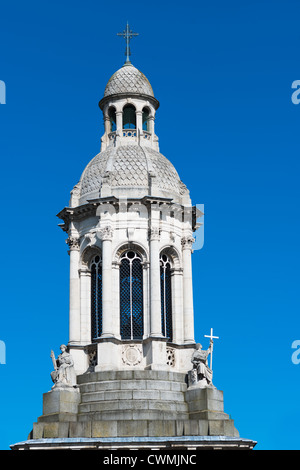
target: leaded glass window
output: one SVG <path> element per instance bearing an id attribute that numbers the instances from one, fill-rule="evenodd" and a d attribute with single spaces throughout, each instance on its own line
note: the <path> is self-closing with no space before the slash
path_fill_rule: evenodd
<path id="1" fill-rule="evenodd" d="M 100 256 L 96 255 L 92 260 L 91 265 L 91 323 L 92 341 L 100 337 L 102 333 L 102 262 Z"/>
<path id="2" fill-rule="evenodd" d="M 162 254 L 160 258 L 160 269 L 161 291 L 161 319 L 162 335 L 172 341 L 173 334 L 172 327 L 172 302 L 171 279 L 171 263 L 170 259 L 166 254 Z"/>
<path id="3" fill-rule="evenodd" d="M 143 270 L 140 255 L 133 251 L 128 251 L 122 255 L 120 269 L 120 333 L 122 339 L 142 339 L 143 335 Z"/>

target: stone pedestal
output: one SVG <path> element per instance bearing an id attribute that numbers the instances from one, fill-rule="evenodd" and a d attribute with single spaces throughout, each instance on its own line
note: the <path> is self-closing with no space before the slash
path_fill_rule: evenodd
<path id="1" fill-rule="evenodd" d="M 185 396 L 188 407 L 190 420 L 200 420 L 203 422 L 207 423 L 208 429 L 208 435 L 218 435 L 239 437 L 239 434 L 237 430 L 234 426 L 234 421 L 229 418 L 229 415 L 224 412 L 223 392 L 213 387 L 201 388 L 195 386 L 187 390 Z"/>
<path id="2" fill-rule="evenodd" d="M 43 395 L 43 415 L 39 419 L 40 422 L 44 421 L 55 420 L 68 420 L 72 421 L 77 419 L 78 407 L 81 400 L 81 395 L 79 389 L 71 388 L 58 388 L 44 394 Z"/>
<path id="3" fill-rule="evenodd" d="M 208 441 L 213 436 L 223 436 L 234 439 L 239 438 L 239 434 L 235 427 L 234 423 L 224 411 L 223 392 L 213 388 L 187 388 L 187 374 L 155 370 L 129 370 L 127 371 L 106 371 L 87 373 L 77 377 L 77 381 L 80 392 L 75 389 L 55 389 L 43 395 L 43 414 L 33 426 L 32 439 L 75 439 L 79 438 L 90 439 L 110 439 L 139 438 L 141 444 L 143 439 L 164 438 L 170 440 L 190 436 L 206 436 Z"/>

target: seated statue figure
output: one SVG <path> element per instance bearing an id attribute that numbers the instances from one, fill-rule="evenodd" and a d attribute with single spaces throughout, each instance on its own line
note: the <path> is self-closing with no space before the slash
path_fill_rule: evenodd
<path id="1" fill-rule="evenodd" d="M 212 382 L 212 370 L 208 366 L 207 359 L 212 350 L 213 342 L 211 339 L 209 348 L 206 351 L 202 349 L 202 345 L 199 343 L 196 344 L 196 349 L 193 354 L 191 360 L 193 365 L 193 369 L 188 373 L 188 383 L 189 387 L 191 386 L 206 387 L 210 386 L 213 387 Z"/>
<path id="2" fill-rule="evenodd" d="M 60 346 L 61 354 L 55 359 L 54 351 L 51 351 L 51 357 L 53 362 L 54 370 L 51 374 L 52 381 L 54 382 L 52 389 L 57 388 L 77 388 L 76 381 L 76 374 L 74 368 L 74 362 L 72 356 L 67 352 L 67 348 L 64 344 Z"/>

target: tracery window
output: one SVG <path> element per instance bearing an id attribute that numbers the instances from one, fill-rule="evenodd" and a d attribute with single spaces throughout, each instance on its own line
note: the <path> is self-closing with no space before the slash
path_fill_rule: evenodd
<path id="1" fill-rule="evenodd" d="M 100 255 L 95 255 L 91 262 L 91 323 L 92 341 L 100 337 L 102 333 L 102 261 Z"/>
<path id="2" fill-rule="evenodd" d="M 165 254 L 161 254 L 160 259 L 160 269 L 161 291 L 161 318 L 162 336 L 169 338 L 169 341 L 172 341 L 173 334 L 172 327 L 172 298 L 171 275 L 171 261 L 169 257 Z"/>
<path id="3" fill-rule="evenodd" d="M 141 262 L 141 258 L 139 254 L 133 251 L 127 251 L 121 256 L 120 275 L 120 333 L 122 339 L 142 339 L 143 335 L 143 270 Z"/>

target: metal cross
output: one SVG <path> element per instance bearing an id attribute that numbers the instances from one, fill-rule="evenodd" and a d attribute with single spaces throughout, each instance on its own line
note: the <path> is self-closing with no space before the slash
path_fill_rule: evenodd
<path id="1" fill-rule="evenodd" d="M 215 339 L 219 339 L 219 337 L 215 336 L 213 336 L 213 328 L 211 328 L 210 335 L 205 335 L 203 336 L 211 339 L 209 340 Z M 212 360 L 213 346 L 211 346 L 210 363 L 210 368 L 212 371 Z"/>
<path id="2" fill-rule="evenodd" d="M 118 36 L 122 36 L 126 41 L 126 49 L 125 56 L 126 54 L 126 59 L 125 63 L 130 63 L 130 58 L 129 58 L 131 54 L 130 49 L 130 41 L 134 36 L 138 36 L 139 34 L 140 33 L 135 33 L 131 30 L 130 30 L 128 22 L 127 21 L 126 29 L 121 33 L 117 33 Z"/>

